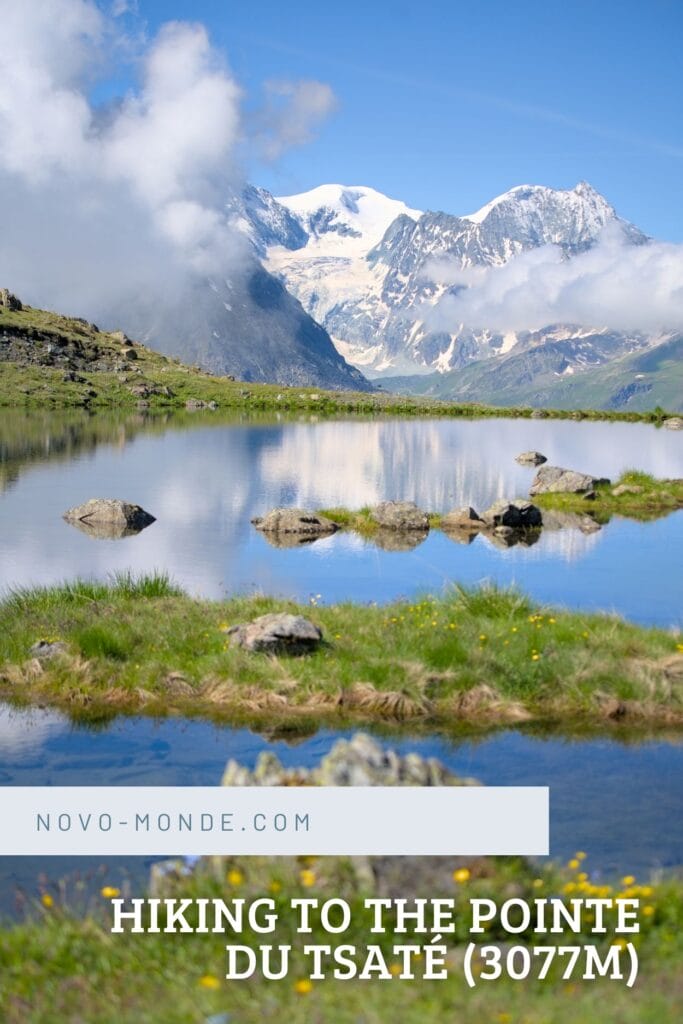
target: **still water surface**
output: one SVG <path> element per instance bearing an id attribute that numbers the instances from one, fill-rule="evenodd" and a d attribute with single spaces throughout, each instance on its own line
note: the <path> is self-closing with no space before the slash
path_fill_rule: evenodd
<path id="1" fill-rule="evenodd" d="M 515 420 L 443 421 L 358 421 L 238 423 L 133 435 L 117 432 L 115 442 L 64 451 L 45 441 L 38 461 L 24 461 L 0 497 L 0 587 L 55 582 L 76 576 L 103 576 L 119 570 L 165 570 L 192 593 L 213 597 L 254 590 L 306 600 L 314 593 L 326 600 L 384 601 L 426 590 L 437 592 L 453 582 L 515 584 L 539 600 L 589 609 L 615 610 L 638 622 L 681 626 L 681 581 L 672 564 L 672 553 L 683 550 L 683 512 L 645 524 L 615 519 L 597 534 L 585 535 L 576 529 L 544 531 L 534 547 L 497 548 L 482 536 L 465 546 L 436 531 L 411 552 L 388 552 L 351 534 L 339 534 L 296 549 L 276 549 L 250 525 L 250 518 L 278 505 L 359 507 L 389 498 L 411 499 L 429 510 L 442 511 L 468 503 L 481 510 L 498 498 L 527 494 L 534 471 L 517 465 L 513 456 L 528 448 L 540 449 L 552 463 L 613 477 L 630 465 L 663 476 L 683 476 L 683 435 L 642 424 Z M 119 540 L 95 540 L 62 521 L 63 511 L 94 496 L 115 496 L 144 505 L 158 520 L 139 535 Z"/>

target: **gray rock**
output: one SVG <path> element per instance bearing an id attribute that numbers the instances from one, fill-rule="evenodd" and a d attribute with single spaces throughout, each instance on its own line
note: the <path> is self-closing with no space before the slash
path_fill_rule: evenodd
<path id="1" fill-rule="evenodd" d="M 372 510 L 371 517 L 379 526 L 389 530 L 406 531 L 416 530 L 421 531 L 429 531 L 429 521 L 427 513 L 418 508 L 413 501 L 387 501 L 381 503 Z"/>
<path id="2" fill-rule="evenodd" d="M 185 409 L 189 411 L 208 410 L 214 411 L 218 408 L 218 404 L 213 400 L 208 402 L 194 398 L 190 398 L 185 403 Z"/>
<path id="3" fill-rule="evenodd" d="M 515 461 L 522 465 L 531 465 L 536 466 L 547 462 L 547 457 L 537 451 L 532 451 L 534 450 L 521 453 L 516 457 Z"/>
<path id="4" fill-rule="evenodd" d="M 131 347 L 127 347 L 120 350 L 120 356 L 124 359 L 130 361 L 134 361 L 138 359 L 138 355 L 135 349 Z"/>
<path id="5" fill-rule="evenodd" d="M 531 413 L 531 419 L 543 419 L 548 418 L 548 414 L 545 410 L 537 409 Z"/>
<path id="6" fill-rule="evenodd" d="M 599 485 L 610 485 L 610 480 L 606 478 L 601 478 L 555 466 L 542 466 L 538 471 L 532 483 L 530 490 L 531 495 L 546 493 L 578 493 L 589 492 Z"/>
<path id="7" fill-rule="evenodd" d="M 305 535 L 309 537 L 319 536 L 333 533 L 339 529 L 339 524 L 326 517 L 315 512 L 296 508 L 277 508 L 272 510 L 263 517 L 256 517 L 251 520 L 252 524 L 260 531 L 279 535 L 286 534 Z"/>
<path id="8" fill-rule="evenodd" d="M 134 343 L 122 330 L 118 330 L 111 333 L 111 337 L 120 344 L 125 347 L 130 347 L 134 345 Z"/>
<path id="9" fill-rule="evenodd" d="M 322 640 L 322 631 L 309 620 L 302 616 L 285 613 L 271 613 L 259 617 L 253 621 L 232 627 L 228 632 L 232 637 L 234 644 L 252 652 L 279 654 L 304 654 L 315 650 Z"/>
<path id="10" fill-rule="evenodd" d="M 6 288 L 0 288 L 0 306 L 12 311 L 20 311 L 24 308 L 22 302 Z"/>
<path id="11" fill-rule="evenodd" d="M 683 417 L 676 416 L 674 417 L 670 417 L 664 420 L 663 425 L 665 427 L 672 430 L 683 430 Z"/>
<path id="12" fill-rule="evenodd" d="M 612 489 L 612 496 L 619 497 L 625 495 L 637 495 L 643 493 L 643 487 L 637 485 L 621 484 Z"/>
<path id="13" fill-rule="evenodd" d="M 479 529 L 484 525 L 483 521 L 474 508 L 467 506 L 453 510 L 442 517 L 440 525 L 443 530 L 447 532 L 453 530 L 462 530 L 473 532 Z"/>
<path id="14" fill-rule="evenodd" d="M 489 528 L 502 527 L 508 527 L 522 530 L 541 527 L 543 520 L 541 510 L 527 499 L 515 499 L 511 501 L 504 499 L 496 502 L 482 514 L 483 521 Z"/>
<path id="15" fill-rule="evenodd" d="M 54 641 L 40 640 L 31 646 L 29 653 L 31 657 L 36 658 L 40 661 L 49 660 L 64 654 L 68 652 L 68 647 L 66 643 L 62 641 Z"/>
<path id="16" fill-rule="evenodd" d="M 116 499 L 95 498 L 67 511 L 62 518 L 97 539 L 117 539 L 138 533 L 155 521 L 154 517 L 140 506 Z"/>

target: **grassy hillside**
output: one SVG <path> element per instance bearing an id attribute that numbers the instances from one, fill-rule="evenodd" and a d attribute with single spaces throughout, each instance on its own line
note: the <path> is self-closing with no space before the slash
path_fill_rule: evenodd
<path id="1" fill-rule="evenodd" d="M 683 336 L 677 337 L 647 352 L 634 354 L 571 374 L 562 374 L 563 356 L 548 346 L 475 363 L 462 369 L 443 374 L 390 378 L 381 381 L 386 388 L 397 393 L 425 396 L 446 401 L 477 401 L 505 406 L 526 405 L 568 410 L 599 409 L 608 411 L 643 412 L 659 406 L 673 412 L 683 411 Z"/>
<path id="2" fill-rule="evenodd" d="M 0 406 L 33 408 L 132 409 L 160 410 L 215 403 L 216 407 L 299 411 L 308 409 L 324 415 L 345 412 L 449 416 L 531 416 L 532 406 L 507 403 L 501 409 L 498 388 L 490 387 L 487 402 L 468 398 L 439 401 L 443 394 L 422 396 L 339 391 L 240 382 L 227 377 L 218 377 L 153 351 L 118 332 L 104 332 L 83 320 L 33 308 L 10 309 L 0 304 Z M 594 418 L 658 421 L 662 412 L 615 411 L 609 412 L 591 410 L 588 403 L 584 415 Z M 565 409 L 548 410 L 548 415 L 562 417 L 570 414 Z M 438 379 L 446 386 L 451 375 Z M 672 397 L 671 410 L 677 404 Z"/>

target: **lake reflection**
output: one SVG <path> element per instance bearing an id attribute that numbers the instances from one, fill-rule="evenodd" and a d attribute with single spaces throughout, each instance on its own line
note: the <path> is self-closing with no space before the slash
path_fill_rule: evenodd
<path id="1" fill-rule="evenodd" d="M 648 425 L 542 420 L 395 420 L 307 422 L 196 422 L 191 429 L 173 429 L 141 421 L 98 430 L 98 417 L 88 419 L 85 442 L 74 425 L 69 425 L 68 444 L 57 443 L 58 418 L 33 434 L 23 425 L 12 434 L 7 412 L 0 421 L 0 450 L 5 468 L 5 490 L 0 495 L 0 587 L 50 583 L 80 575 L 104 576 L 118 570 L 149 571 L 161 568 L 192 592 L 215 598 L 236 591 L 258 590 L 307 600 L 314 593 L 326 600 L 384 601 L 421 590 L 436 591 L 454 581 L 514 583 L 541 600 L 588 608 L 615 609 L 637 621 L 679 626 L 681 586 L 671 570 L 671 551 L 683 548 L 683 512 L 645 525 L 616 519 L 598 534 L 586 535 L 577 530 L 544 531 L 534 547 L 497 548 L 482 536 L 466 547 L 437 532 L 408 552 L 383 551 L 351 534 L 340 534 L 294 549 L 275 549 L 250 526 L 250 518 L 277 505 L 361 507 L 388 498 L 411 499 L 434 512 L 469 503 L 481 510 L 496 499 L 527 494 L 534 470 L 518 466 L 513 459 L 522 450 L 538 448 L 554 463 L 614 478 L 629 465 L 663 476 L 683 476 L 683 437 Z M 158 518 L 143 534 L 115 540 L 96 539 L 81 533 L 61 520 L 64 510 L 95 496 L 119 497 L 140 504 Z M 34 439 L 17 458 L 17 435 Z"/>

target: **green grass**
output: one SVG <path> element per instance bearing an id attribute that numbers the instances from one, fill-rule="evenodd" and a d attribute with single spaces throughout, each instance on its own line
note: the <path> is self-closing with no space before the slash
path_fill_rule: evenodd
<path id="1" fill-rule="evenodd" d="M 517 858 L 473 861 L 461 880 L 449 879 L 437 892 L 419 858 L 410 859 L 416 877 L 427 883 L 426 893 L 455 898 L 456 934 L 446 937 L 449 979 L 432 982 L 419 978 L 344 982 L 328 979 L 305 985 L 308 975 L 301 951 L 304 942 L 363 946 L 378 942 L 391 969 L 400 966 L 391 951 L 395 943 L 428 941 L 430 936 L 397 935 L 390 926 L 385 936 L 371 936 L 363 897 L 377 894 L 358 878 L 353 862 L 336 859 L 247 858 L 240 861 L 214 862 L 190 878 L 168 886 L 162 894 L 193 898 L 273 897 L 280 921 L 276 934 L 261 937 L 247 930 L 238 940 L 212 934 L 111 935 L 107 890 L 84 915 L 70 910 L 68 889 L 43 883 L 43 894 L 26 921 L 0 929 L 0 1016 L 5 1024 L 205 1024 L 214 1015 L 229 1014 L 229 1021 L 250 1024 L 273 1021 L 381 1024 L 392 1019 L 407 1024 L 451 1019 L 470 1024 L 584 1024 L 673 1024 L 681 1019 L 682 883 L 673 879 L 642 885 L 626 879 L 614 886 L 590 880 L 590 860 L 575 860 L 565 867 L 534 867 Z M 639 976 L 635 988 L 628 990 L 623 981 L 562 979 L 554 969 L 545 981 L 480 981 L 472 991 L 466 987 L 461 966 L 470 923 L 468 900 L 473 896 L 501 901 L 511 894 L 528 900 L 548 896 L 566 901 L 578 895 L 639 898 L 641 932 L 633 937 L 639 955 Z M 286 943 L 293 946 L 288 977 L 280 981 L 225 981 L 224 945 L 232 940 L 251 946 Z M 344 897 L 354 914 L 349 931 L 337 937 L 324 934 L 316 923 L 310 936 L 296 936 L 289 901 L 294 897 Z M 604 956 L 614 936 L 591 936 L 588 928 L 578 936 L 568 932 L 535 938 L 536 945 L 596 945 Z M 495 924 L 480 941 L 502 945 L 534 943 L 533 935 L 508 936 Z"/>
<path id="2" fill-rule="evenodd" d="M 440 401 L 428 398 L 385 393 L 331 392 L 312 387 L 301 388 L 278 385 L 248 383 L 217 377 L 136 344 L 137 359 L 127 364 L 125 381 L 117 373 L 92 369 L 78 370 L 83 382 L 65 381 L 64 370 L 45 364 L 5 361 L 0 347 L 0 407 L 71 409 L 135 409 L 140 399 L 130 390 L 137 385 L 146 385 L 153 391 L 167 388 L 169 393 L 152 393 L 142 400 L 148 403 L 148 414 L 183 408 L 189 399 L 216 403 L 222 409 L 312 412 L 323 417 L 340 413 L 383 414 L 414 416 L 483 417 L 491 416 L 530 417 L 534 409 L 521 405 L 500 408 L 485 403 L 468 401 Z M 93 331 L 92 326 L 73 318 L 26 306 L 19 312 L 0 307 L 0 330 L 21 338 L 33 338 L 38 349 L 51 339 L 109 359 L 118 358 L 123 343 L 110 333 Z M 546 410 L 550 418 L 576 417 L 605 420 L 641 421 L 661 424 L 668 414 L 663 409 L 640 412 Z"/>
<path id="3" fill-rule="evenodd" d="M 60 587 L 10 592 L 0 606 L 0 697 L 18 702 L 49 704 L 67 709 L 74 717 L 102 717 L 124 712 L 198 714 L 302 729 L 329 721 L 424 722 L 434 726 L 473 722 L 480 726 L 513 721 L 609 723 L 616 720 L 679 728 L 683 722 L 680 678 L 683 667 L 683 646 L 678 638 L 662 630 L 640 628 L 612 616 L 540 609 L 517 591 L 453 589 L 444 595 L 380 607 L 351 604 L 301 606 L 264 596 L 236 597 L 224 602 L 199 601 L 181 594 L 164 576 L 136 579 L 121 577 L 108 584 L 77 581 Z M 308 657 L 269 657 L 232 647 L 226 628 L 276 609 L 302 613 L 321 625 L 326 643 Z M 39 666 L 29 658 L 29 648 L 42 638 L 66 643 L 67 653 Z"/>

